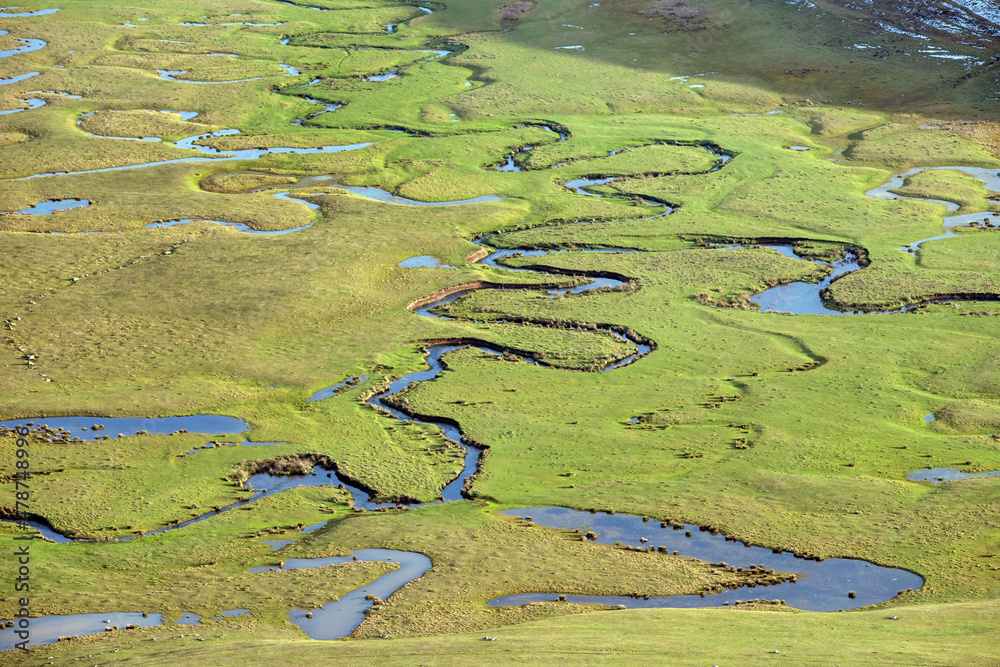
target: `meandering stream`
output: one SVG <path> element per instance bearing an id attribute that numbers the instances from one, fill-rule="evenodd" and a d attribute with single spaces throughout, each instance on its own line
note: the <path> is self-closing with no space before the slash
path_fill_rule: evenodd
<path id="1" fill-rule="evenodd" d="M 891 599 L 900 589 L 919 587 L 920 579 L 915 575 L 855 561 L 837 559 L 790 569 L 803 574 L 822 572 L 811 585 L 796 584 L 796 595 L 783 592 L 782 598 L 794 605 L 812 609 L 848 608 Z M 377 597 L 387 597 L 400 586 L 422 575 L 430 566 L 425 556 L 403 552 L 378 552 L 378 559 L 389 558 L 404 559 L 404 566 L 321 610 L 289 612 L 289 618 L 313 638 L 345 637 L 364 619 L 364 611 L 372 602 L 363 598 L 374 590 Z M 388 388 L 368 399 L 369 404 L 397 419 L 437 426 L 448 440 L 466 449 L 462 470 L 441 492 L 441 502 L 460 501 L 465 484 L 477 472 L 480 450 L 463 439 L 460 426 L 447 420 L 414 417 L 395 408 L 387 399 L 420 382 L 432 381 L 443 371 L 443 355 L 468 345 L 433 345 L 427 350 L 428 369 L 407 374 L 391 383 Z M 190 520 L 147 533 L 152 534 L 181 528 L 281 491 L 302 486 L 341 485 L 348 489 L 357 510 L 371 510 L 396 504 L 373 502 L 365 493 L 341 480 L 334 471 L 318 468 L 313 475 L 276 477 L 264 475 L 252 477 L 247 487 L 253 491 L 250 498 Z M 193 432 L 244 432 L 248 425 L 225 421 L 211 427 L 190 418 L 166 418 L 182 421 L 145 423 L 117 422 L 107 419 L 93 420 L 123 431 L 183 429 Z M 723 595 L 706 597 L 675 596 L 653 600 L 650 604 L 662 606 L 714 606 L 731 600 L 748 598 L 745 593 L 731 592 Z M 541 257 L 553 251 L 494 249 L 481 261 L 490 267 L 507 268 L 498 260 L 516 253 Z M 69 429 L 69 437 L 103 438 L 92 431 L 83 431 L 80 418 L 66 418 L 66 423 L 48 419 L 50 428 Z M 579 293 L 605 286 L 622 286 L 624 281 L 603 278 L 588 284 L 562 288 L 554 291 Z M 413 311 L 420 316 L 443 317 L 434 313 L 435 307 L 454 300 L 468 292 L 461 292 L 440 298 Z M 651 345 L 635 342 L 636 353 L 607 367 L 611 370 L 634 362 L 651 351 Z M 384 191 L 359 190 L 354 193 L 401 205 L 420 205 L 413 200 L 395 201 Z M 517 604 L 537 599 L 551 599 L 554 595 L 525 595 L 492 600 L 491 604 Z M 285 567 L 312 567 L 347 561 L 340 559 L 302 559 L 301 563 L 289 561 Z M 574 511 L 561 508 L 532 508 L 532 514 L 558 517 L 577 516 Z M 568 601 L 634 605 L 616 598 L 571 596 Z M 689 542 L 684 548 L 684 555 L 706 560 L 713 551 L 693 549 Z M 39 526 L 45 536 L 62 541 L 70 541 L 45 526 Z M 335 389 L 346 384 L 350 379 L 313 397 L 318 400 L 335 395 Z M 860 596 L 854 604 L 847 601 L 845 586 Z M 612 519 L 619 524 L 642 519 L 618 515 Z M 591 248 L 574 252 L 622 252 L 616 249 Z M 485 353 L 497 354 L 497 350 L 485 345 L 472 345 Z M 0 424 L 8 427 L 38 420 L 14 420 Z M 861 577 L 861 568 L 867 573 L 880 573 L 875 579 Z M 532 268 L 533 273 L 548 278 L 553 275 Z M 79 615 L 71 617 L 75 628 L 81 623 Z M 775 248 L 789 255 L 790 245 Z M 753 560 L 767 562 L 761 555 L 754 555 Z M 104 631 L 98 622 L 91 631 Z M 609 534 L 606 520 L 601 530 Z M 367 558 L 370 550 L 363 550 L 360 554 Z M 528 356 L 526 361 L 540 365 Z M 717 540 L 711 548 L 719 549 Z M 554 518 L 548 525 L 557 526 Z"/>
<path id="2" fill-rule="evenodd" d="M 884 184 L 865 193 L 870 197 L 886 200 L 904 199 L 943 204 L 951 214 L 960 208 L 958 204 L 950 201 L 905 196 L 892 192 L 904 185 L 906 179 L 923 171 L 949 170 L 964 173 L 984 182 L 983 188 L 1000 195 L 1000 174 L 994 169 L 958 166 L 943 166 L 941 167 L 917 167 L 893 176 Z M 978 225 L 983 220 L 992 218 L 1000 222 L 1000 214 L 988 211 L 943 217 L 944 234 L 919 240 L 899 249 L 908 252 L 916 252 L 922 244 L 955 236 L 954 228 L 959 226 Z"/>
<path id="3" fill-rule="evenodd" d="M 775 596 L 798 608 L 819 611 L 854 608 L 889 600 L 902 590 L 923 585 L 917 574 L 851 559 L 804 560 L 793 555 L 735 543 L 690 526 L 683 526 L 685 536 L 644 522 L 640 516 L 589 514 L 567 508 L 548 507 L 510 510 L 504 514 L 530 514 L 537 523 L 554 528 L 587 528 L 598 532 L 597 542 L 607 543 L 645 544 L 644 540 L 699 560 L 759 564 L 765 568 L 805 575 L 794 583 L 780 583 Z M 365 548 L 347 557 L 286 560 L 282 570 L 316 567 L 359 561 L 390 560 L 400 563 L 400 568 L 318 610 L 289 612 L 289 618 L 312 638 L 325 639 L 347 636 L 363 621 L 369 595 L 384 599 L 431 568 L 430 560 L 422 554 Z M 251 426 L 233 417 L 198 415 L 186 417 L 148 418 L 36 418 L 0 422 L 0 427 L 27 426 L 58 442 L 108 440 L 115 434 L 188 432 L 210 434 L 245 433 Z M 433 381 L 443 370 L 447 353 L 469 346 L 492 355 L 499 350 L 486 344 L 432 344 L 427 351 L 427 369 L 404 375 L 367 400 L 369 405 L 395 419 L 437 426 L 448 440 L 465 449 L 462 471 L 445 485 L 438 502 L 461 501 L 465 487 L 478 468 L 481 450 L 463 438 L 460 426 L 450 420 L 410 415 L 394 407 L 390 398 L 421 382 Z M 255 475 L 247 482 L 248 498 L 198 517 L 145 533 L 151 535 L 181 528 L 276 493 L 303 486 L 334 485 L 348 490 L 357 511 L 396 507 L 396 503 L 376 503 L 364 492 L 341 479 L 336 472 L 318 466 L 312 475 L 279 476 Z M 26 178 L 125 170 L 176 163 L 259 159 L 267 155 L 331 153 L 368 147 L 373 143 L 303 148 L 220 150 L 202 144 L 206 139 L 237 135 L 239 130 L 228 129 L 181 139 L 173 145 L 211 156 L 182 158 L 135 165 L 33 175 Z M 825 307 L 819 294 L 833 279 L 860 268 L 857 256 L 849 252 L 845 258 L 832 263 L 833 272 L 822 282 L 779 286 L 751 298 L 763 310 L 808 314 L 845 314 Z M 32 619 L 33 645 L 59 636 L 103 631 L 108 624 L 155 625 L 163 621 L 157 613 L 139 621 L 130 613 L 101 613 Z M 566 595 L 566 601 L 637 606 L 716 606 L 748 598 L 745 589 L 707 596 L 675 596 L 649 599 Z M 588 248 L 549 251 L 493 248 L 481 262 L 493 268 L 531 272 L 549 281 L 563 274 L 538 268 L 517 269 L 504 265 L 503 258 L 516 254 L 539 258 L 554 252 L 638 252 L 624 249 Z M 396 196 L 381 189 L 334 185 L 357 195 L 391 204 L 413 206 L 448 206 L 497 201 L 503 197 L 492 195 L 447 202 L 423 202 Z M 581 196 L 607 196 L 589 189 L 628 178 L 627 176 L 574 178 L 563 185 Z M 551 294 L 581 293 L 601 288 L 626 286 L 625 280 L 594 275 L 589 283 L 549 289 Z M 630 365 L 652 351 L 653 343 L 629 339 L 618 331 L 604 331 L 634 346 L 634 353 L 607 366 L 605 372 Z M 434 310 L 474 290 L 456 292 L 414 309 L 415 315 L 448 319 Z M 85 199 L 40 203 L 19 213 L 42 214 L 86 204 Z M 983 217 L 981 213 L 945 218 L 945 235 L 917 241 L 906 248 L 916 250 L 923 242 L 955 235 L 950 228 Z M 525 594 L 489 600 L 495 606 L 555 599 L 558 593 Z M 882 200 L 897 197 L 888 191 L 901 185 L 904 178 L 922 170 L 916 168 L 867 193 Z M 987 181 L 987 189 L 1000 192 L 1000 177 L 983 169 L 940 167 L 959 170 Z M 331 399 L 341 387 L 355 386 L 368 378 L 355 377 L 316 393 L 309 401 Z M 44 48 L 45 41 L 24 39 L 20 48 L 0 53 L 1 58 Z M 33 524 L 45 537 L 61 543 L 74 541 L 41 523 Z M 712 171 L 722 168 L 732 157 L 713 144 L 702 144 L 719 159 Z M 506 157 L 500 170 L 520 171 L 517 160 L 534 145 Z M 663 208 L 657 215 L 671 214 L 673 207 L 662 201 L 641 196 L 640 203 Z M 341 106 L 303 97 L 328 108 L 295 121 L 300 123 Z M 381 82 L 396 77 L 402 67 L 366 79 Z M 766 246 L 798 259 L 790 243 Z M 419 50 L 438 59 L 452 52 L 444 50 Z M 12 648 L 6 632 L 0 631 L 0 649 Z M 36 72 L 0 81 L 0 86 L 32 77 Z M 174 220 L 147 225 L 160 228 L 193 220 Z M 26 14 L 0 14 L 4 16 L 32 16 L 59 10 L 43 10 Z M 257 234 L 245 225 L 210 220 Z M 161 71 L 162 77 L 172 80 L 184 72 Z M 262 233 L 292 233 L 309 227 Z M 544 367 L 528 355 L 522 360 Z M 285 66 L 289 76 L 300 72 Z M 485 247 L 492 236 L 478 240 Z M 258 566 L 252 572 L 276 569 Z M 946 475 L 939 469 L 927 473 Z"/>
<path id="4" fill-rule="evenodd" d="M 288 613 L 289 619 L 299 627 L 312 639 L 329 640 L 349 636 L 364 620 L 366 611 L 374 605 L 369 596 L 385 600 L 405 584 L 417 579 L 431 569 L 432 563 L 428 557 L 420 553 L 380 549 L 355 550 L 351 556 L 309 559 L 287 559 L 282 568 L 266 567 L 251 568 L 250 572 L 307 569 L 345 563 L 380 561 L 397 563 L 399 568 L 379 577 L 371 583 L 317 609 L 309 610 L 294 610 Z"/>

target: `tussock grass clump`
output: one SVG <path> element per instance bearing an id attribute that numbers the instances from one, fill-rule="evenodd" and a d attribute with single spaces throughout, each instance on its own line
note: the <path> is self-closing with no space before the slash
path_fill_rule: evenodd
<path id="1" fill-rule="evenodd" d="M 957 432 L 966 433 L 986 433 L 990 434 L 1000 432 L 1000 405 L 982 400 L 969 400 L 955 403 L 935 412 L 936 419 L 930 427 L 934 430 L 953 433 Z"/>
<path id="2" fill-rule="evenodd" d="M 509 20 L 514 20 L 535 7 L 536 3 L 532 0 L 517 0 L 517 1 L 503 6 L 499 10 L 501 18 Z"/>
<path id="3" fill-rule="evenodd" d="M 22 132 L 14 131 L 8 131 L 6 132 L 0 132 L 0 146 L 6 146 L 21 143 L 29 140 L 30 136 Z"/>
<path id="4" fill-rule="evenodd" d="M 295 183 L 298 179 L 296 177 L 254 173 L 223 173 L 203 180 L 198 184 L 202 189 L 209 192 L 232 194 L 243 193 L 260 188 L 272 187 Z"/>
<path id="5" fill-rule="evenodd" d="M 639 13 L 646 16 L 670 19 L 693 19 L 706 16 L 709 12 L 708 8 L 695 0 L 656 0 L 647 8 Z"/>
<path id="6" fill-rule="evenodd" d="M 80 126 L 86 131 L 97 135 L 109 137 L 155 137 L 172 140 L 210 132 L 219 128 L 200 123 L 184 121 L 176 114 L 150 110 L 112 110 L 108 111 L 99 111 L 85 115 L 80 120 Z"/>
<path id="7" fill-rule="evenodd" d="M 329 456 L 310 453 L 301 453 L 297 454 L 288 454 L 263 460 L 241 462 L 230 471 L 226 478 L 244 488 L 249 479 L 255 475 L 261 474 L 282 475 L 305 475 L 312 474 L 316 466 L 330 469 L 334 469 L 336 464 Z"/>

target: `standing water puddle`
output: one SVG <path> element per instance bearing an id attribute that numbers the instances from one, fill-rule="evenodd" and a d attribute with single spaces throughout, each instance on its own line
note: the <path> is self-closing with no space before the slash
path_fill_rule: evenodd
<path id="1" fill-rule="evenodd" d="M 967 479 L 1000 476 L 1000 471 L 989 472 L 985 473 L 967 473 L 951 468 L 929 468 L 912 472 L 907 475 L 907 479 L 911 481 L 927 481 L 933 483 L 940 483 Z"/>
<path id="2" fill-rule="evenodd" d="M 51 432 L 56 439 L 72 439 L 79 438 L 85 441 L 93 441 L 137 434 L 142 431 L 151 434 L 171 434 L 177 432 L 211 434 L 225 434 L 242 433 L 252 429 L 249 424 L 238 418 L 214 415 L 193 415 L 170 417 L 139 417 L 119 418 L 78 416 L 70 417 L 38 418 L 0 421 L 0 429 L 12 429 L 16 427 L 26 427 L 33 431 Z"/>
<path id="3" fill-rule="evenodd" d="M 101 633 L 107 628 L 115 628 L 124 629 L 128 626 L 149 627 L 161 625 L 163 621 L 162 614 L 148 614 L 147 618 L 138 612 L 107 612 L 59 616 L 46 616 L 30 619 L 30 646 L 34 646 L 56 642 L 60 637 Z M 23 640 L 16 633 L 19 629 L 16 627 L 0 629 L 0 651 L 7 651 L 15 649 L 17 644 Z"/>
<path id="4" fill-rule="evenodd" d="M 422 255 L 409 258 L 397 264 L 402 268 L 457 268 L 453 266 L 445 264 L 439 258 L 428 255 Z"/>
<path id="5" fill-rule="evenodd" d="M 46 9 L 23 12 L 13 12 L 12 10 L 21 9 L 18 7 L 7 7 L 5 8 L 0 8 L 0 18 L 15 18 L 41 16 L 53 14 L 61 10 L 59 8 L 51 9 Z"/>

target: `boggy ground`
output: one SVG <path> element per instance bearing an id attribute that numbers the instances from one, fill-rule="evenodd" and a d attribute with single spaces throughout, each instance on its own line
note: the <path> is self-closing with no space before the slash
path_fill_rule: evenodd
<path id="1" fill-rule="evenodd" d="M 39 649 L 31 655 L 226 664 L 246 657 L 311 662 L 315 651 L 364 664 L 529 662 L 567 654 L 579 661 L 760 662 L 774 649 L 805 662 L 985 662 L 995 637 L 997 488 L 991 478 L 936 485 L 906 481 L 907 472 L 931 465 L 983 472 L 1000 468 L 995 302 L 932 305 L 911 315 L 785 316 L 748 311 L 747 296 L 782 281 L 818 280 L 826 269 L 761 248 L 711 249 L 703 243 L 731 239 L 811 239 L 866 249 L 871 265 L 834 283 L 829 296 L 839 308 L 884 310 L 937 293 L 998 294 L 994 229 L 967 230 L 908 255 L 898 247 L 940 233 L 942 205 L 865 197 L 894 171 L 916 166 L 997 166 L 990 47 L 927 30 L 899 15 L 880 28 L 868 14 L 833 3 L 735 2 L 543 1 L 502 23 L 502 1 L 427 5 L 311 0 L 331 12 L 268 1 L 126 5 L 66 0 L 56 15 L 5 19 L 0 51 L 33 37 L 49 42 L 44 49 L 0 59 L 0 79 L 38 71 L 38 76 L 0 87 L 0 111 L 44 99 L 46 106 L 0 116 L 0 211 L 15 212 L 49 199 L 87 198 L 91 206 L 42 216 L 0 215 L 0 313 L 4 319 L 0 417 L 225 414 L 247 419 L 254 430 L 223 439 L 288 443 L 260 448 L 217 447 L 182 456 L 217 435 L 140 436 L 66 445 L 32 442 L 33 511 L 58 529 L 101 540 L 159 528 L 245 496 L 226 476 L 242 462 L 304 452 L 332 457 L 342 474 L 385 498 L 432 500 L 461 464 L 433 427 L 393 422 L 359 400 L 388 379 L 422 368 L 421 339 L 466 338 L 543 354 L 551 369 L 460 351 L 440 378 L 405 395 L 415 411 L 452 418 L 489 450 L 468 492 L 481 500 L 354 516 L 343 491 L 323 487 L 285 492 L 175 531 L 122 543 L 32 544 L 39 567 L 35 614 L 135 610 L 211 617 L 224 608 L 250 608 L 252 618 L 205 622 L 202 643 L 168 628 L 102 635 Z M 876 609 L 832 615 L 752 609 L 613 611 L 555 603 L 489 611 L 486 598 L 523 591 L 661 594 L 695 592 L 715 581 L 696 560 L 632 552 L 504 519 L 498 510 L 536 504 L 594 507 L 710 525 L 755 544 L 905 567 L 926 577 L 926 586 Z M 374 547 L 421 551 L 435 567 L 387 601 L 347 642 L 308 642 L 284 615 L 292 607 L 313 608 L 379 576 L 381 566 L 363 563 L 315 571 L 249 574 L 249 567 Z M 541 291 L 479 291 L 450 305 L 451 320 L 417 317 L 405 306 L 434 291 L 469 282 L 534 283 L 544 278 L 472 263 L 478 235 L 518 229 L 489 241 L 504 247 L 610 246 L 650 251 L 644 254 L 570 254 L 508 260 L 575 271 L 609 271 L 636 279 L 633 290 L 550 299 Z M 132 170 L 14 180 L 34 173 L 118 167 L 207 155 L 170 143 L 223 128 L 242 132 L 201 142 L 216 149 L 374 145 L 322 156 L 275 153 L 253 160 L 177 163 Z M 954 201 L 972 211 L 990 209 L 979 183 L 956 172 L 928 172 L 907 182 L 899 194 Z M 604 373 L 582 371 L 624 349 L 599 331 L 539 327 L 545 321 L 623 326 L 657 342 L 657 349 L 632 366 Z M 496 194 L 504 200 L 453 207 L 404 207 L 365 200 L 328 184 L 375 186 L 421 201 L 440 202 Z M 149 223 L 184 218 L 219 220 L 269 232 L 314 225 L 290 234 L 262 237 L 207 221 L 151 230 Z M 14 440 L 0 437 L 1 489 L 13 498 Z M 591 196 L 570 192 L 561 183 L 586 176 L 623 176 Z M 356 374 L 370 379 L 341 395 L 309 404 L 311 394 Z M 398 262 L 427 253 L 456 269 L 402 269 Z M 189 80 L 243 83 L 197 83 L 161 80 L 155 69 L 189 69 Z M 716 172 L 717 160 L 700 143 L 719 145 L 734 159 Z M 492 168 L 527 145 L 513 174 Z M 345 106 L 294 124 L 325 107 L 304 97 Z M 259 540 L 297 538 L 277 553 Z M 521 316 L 532 326 L 476 322 Z M 432 60 L 419 48 L 445 48 L 453 55 Z M 322 520 L 330 523 L 307 536 L 296 530 Z M 397 79 L 363 80 L 400 67 Z M 158 110 L 199 112 L 190 121 Z M 926 30 L 929 41 L 897 32 Z M 331 176 L 294 188 L 304 176 Z M 287 77 L 279 62 L 304 72 Z"/>

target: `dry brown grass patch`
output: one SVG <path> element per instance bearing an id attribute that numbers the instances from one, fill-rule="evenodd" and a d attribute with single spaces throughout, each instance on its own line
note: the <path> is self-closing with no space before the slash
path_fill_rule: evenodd
<path id="1" fill-rule="evenodd" d="M 6 146 L 24 142 L 30 139 L 30 136 L 21 132 L 13 131 L 9 132 L 0 132 L 0 146 Z"/>
<path id="2" fill-rule="evenodd" d="M 709 13 L 708 8 L 694 0 L 655 0 L 650 7 L 641 13 L 648 16 L 654 16 L 664 18 L 670 18 L 689 19 L 703 17 Z"/>
<path id="3" fill-rule="evenodd" d="M 324 468 L 333 469 L 335 464 L 328 456 L 310 453 L 300 453 L 298 454 L 289 454 L 264 460 L 242 462 L 232 469 L 227 477 L 241 486 L 245 486 L 248 480 L 255 475 L 265 473 L 273 475 L 303 475 L 312 474 L 315 466 L 319 465 Z"/>
<path id="4" fill-rule="evenodd" d="M 499 9 L 501 18 L 509 20 L 513 20 L 518 18 L 523 14 L 534 8 L 536 4 L 533 0 L 518 0 L 518 1 L 505 5 Z"/>
<path id="5" fill-rule="evenodd" d="M 296 183 L 298 179 L 296 177 L 254 173 L 224 173 L 202 180 L 199 185 L 204 191 L 217 193 L 234 194 L 244 193 L 261 188 L 274 187 Z"/>
<path id="6" fill-rule="evenodd" d="M 949 128 L 955 132 L 972 138 L 985 148 L 995 155 L 1000 156 L 1000 123 L 992 121 L 983 121 L 981 122 L 958 122 L 949 124 Z"/>

